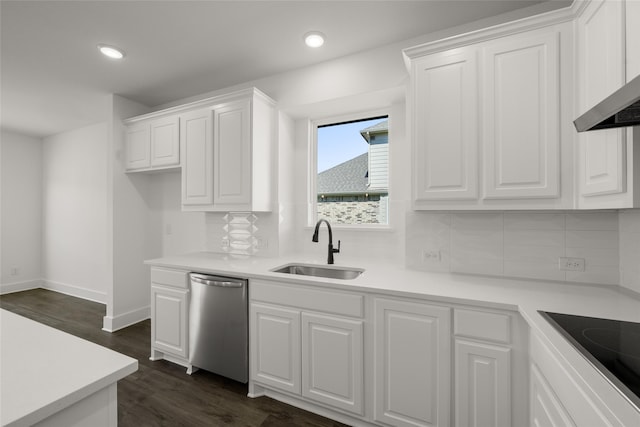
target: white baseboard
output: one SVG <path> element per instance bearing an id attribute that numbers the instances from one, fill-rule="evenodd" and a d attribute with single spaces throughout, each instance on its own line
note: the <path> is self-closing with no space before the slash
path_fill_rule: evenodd
<path id="1" fill-rule="evenodd" d="M 0 284 L 0 295 L 6 294 L 28 290 L 42 288 L 44 281 L 41 279 L 34 279 L 36 280 L 31 280 L 20 282 L 4 283 Z"/>
<path id="2" fill-rule="evenodd" d="M 104 316 L 103 321 L 103 330 L 109 332 L 114 332 L 118 330 L 150 318 L 150 306 L 146 306 L 117 316 Z"/>
<path id="3" fill-rule="evenodd" d="M 106 292 L 101 292 L 58 282 L 48 280 L 44 280 L 41 286 L 42 288 L 58 292 L 72 296 L 104 304 L 107 302 L 107 296 Z"/>

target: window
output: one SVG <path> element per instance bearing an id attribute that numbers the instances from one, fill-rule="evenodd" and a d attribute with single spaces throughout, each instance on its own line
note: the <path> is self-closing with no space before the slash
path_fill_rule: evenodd
<path id="1" fill-rule="evenodd" d="M 334 225 L 388 225 L 389 169 L 388 155 L 389 157 L 388 116 L 384 115 L 338 122 L 317 123 L 315 129 L 315 183 L 314 190 L 316 195 L 312 199 L 314 210 L 313 222 L 324 218 Z"/>

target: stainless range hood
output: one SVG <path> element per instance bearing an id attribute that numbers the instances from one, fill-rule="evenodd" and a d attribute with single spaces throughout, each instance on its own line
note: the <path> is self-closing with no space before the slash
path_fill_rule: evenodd
<path id="1" fill-rule="evenodd" d="M 640 75 L 639 75 L 575 120 L 574 124 L 578 132 L 602 129 L 640 125 Z"/>

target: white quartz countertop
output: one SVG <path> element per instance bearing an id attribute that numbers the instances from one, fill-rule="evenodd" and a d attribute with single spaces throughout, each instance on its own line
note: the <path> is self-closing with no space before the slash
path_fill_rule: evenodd
<path id="1" fill-rule="evenodd" d="M 0 310 L 0 425 L 5 426 L 32 425 L 133 373 L 138 369 L 138 361 L 132 358 L 5 310 Z"/>
<path id="2" fill-rule="evenodd" d="M 152 266 L 250 279 L 264 279 L 357 291 L 372 292 L 405 297 L 415 297 L 436 301 L 476 305 L 520 311 L 527 320 L 538 310 L 630 321 L 640 323 L 640 297 L 615 286 L 605 286 L 479 276 L 457 274 L 431 273 L 408 269 L 402 265 L 377 260 L 337 257 L 335 267 L 349 267 L 364 268 L 365 272 L 353 280 L 331 279 L 271 272 L 275 268 L 289 263 L 324 264 L 316 259 L 301 257 L 285 257 L 273 258 L 245 257 L 205 252 L 199 252 L 150 260 L 145 263 Z"/>

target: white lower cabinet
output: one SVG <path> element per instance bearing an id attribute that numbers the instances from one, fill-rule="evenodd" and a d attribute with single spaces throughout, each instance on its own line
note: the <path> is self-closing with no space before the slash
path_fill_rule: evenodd
<path id="1" fill-rule="evenodd" d="M 266 395 L 351 425 L 411 426 L 525 426 L 528 421 L 528 361 L 526 347 L 528 336 L 526 325 L 517 313 L 369 293 L 358 293 L 320 286 L 255 279 L 249 282 L 250 312 L 250 397 Z"/>
<path id="2" fill-rule="evenodd" d="M 302 396 L 360 415 L 363 415 L 363 322 L 359 320 L 342 319 L 330 316 L 302 313 Z"/>
<path id="3" fill-rule="evenodd" d="M 455 343 L 455 426 L 511 426 L 511 348 L 499 346 L 484 343 L 474 342 L 456 338 Z"/>
<path id="4" fill-rule="evenodd" d="M 547 337 L 532 334 L 530 341 L 530 426 L 640 426 L 640 412 L 602 375 L 594 369 L 587 359 L 571 348 L 571 344 L 562 336 L 550 339 L 556 332 L 547 331 Z"/>
<path id="5" fill-rule="evenodd" d="M 151 273 L 151 360 L 166 359 L 190 368 L 188 361 L 188 334 L 189 330 L 188 326 L 189 318 L 188 310 L 189 300 L 188 273 L 183 271 L 153 267 Z"/>
<path id="6" fill-rule="evenodd" d="M 252 379 L 266 385 L 298 395 L 301 391 L 300 319 L 300 311 L 260 304 L 252 303 L 250 307 L 250 319 L 252 332 L 251 337 L 251 357 L 253 370 Z"/>
<path id="7" fill-rule="evenodd" d="M 531 396 L 530 400 L 531 422 L 531 426 L 548 427 L 567 427 L 576 425 L 548 383 L 535 364 L 531 365 Z"/>
<path id="8" fill-rule="evenodd" d="M 272 281 L 252 280 L 249 285 L 250 293 L 250 390 L 255 386 L 281 393 L 353 416 L 360 417 L 364 415 L 364 321 L 358 318 L 363 316 L 364 296 L 352 293 L 307 287 L 300 284 L 288 285 Z"/>
<path id="9" fill-rule="evenodd" d="M 185 358 L 187 357 L 187 347 L 188 339 L 187 330 L 188 318 L 187 314 L 188 294 L 188 290 L 173 289 L 162 286 L 158 286 L 152 285 L 151 290 L 152 297 L 151 301 L 152 319 L 152 345 L 155 349 Z"/>
<path id="10" fill-rule="evenodd" d="M 454 367 L 455 425 L 460 427 L 469 426 L 497 426 L 508 427 L 526 422 L 526 409 L 526 399 L 516 397 L 512 399 L 512 392 L 526 387 L 526 377 L 512 375 L 515 366 L 526 369 L 527 365 L 521 343 L 526 333 L 517 329 L 521 326 L 518 322 L 518 318 L 512 313 L 472 308 L 454 308 Z M 514 353 L 521 355 L 514 360 Z M 515 328 L 517 333 L 512 333 Z"/>
<path id="11" fill-rule="evenodd" d="M 374 330 L 375 340 L 374 361 L 375 377 L 374 383 L 375 407 L 374 416 L 376 421 L 395 426 L 446 426 L 450 424 L 451 349 L 451 309 L 446 307 L 400 300 L 376 298 L 374 304 Z"/>

